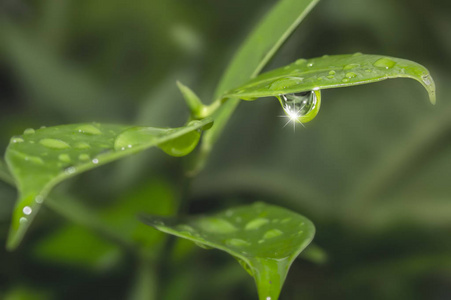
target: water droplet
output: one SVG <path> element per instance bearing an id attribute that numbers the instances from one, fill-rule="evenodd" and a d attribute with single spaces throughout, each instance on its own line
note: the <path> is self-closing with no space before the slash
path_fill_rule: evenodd
<path id="1" fill-rule="evenodd" d="M 245 229 L 248 230 L 256 230 L 260 228 L 262 226 L 270 222 L 269 221 L 269 220 L 265 218 L 257 218 L 250 221 L 245 225 Z"/>
<path id="2" fill-rule="evenodd" d="M 309 63 L 308 62 L 307 67 L 312 67 L 313 65 L 313 63 Z"/>
<path id="3" fill-rule="evenodd" d="M 429 76 L 431 75 L 426 74 L 428 75 L 423 75 L 422 78 L 423 82 L 427 85 L 428 85 L 428 86 L 432 84 L 432 82 L 433 82 L 431 77 Z"/>
<path id="4" fill-rule="evenodd" d="M 69 155 L 67 154 L 60 154 L 58 157 L 59 160 L 66 163 L 70 163 L 71 161 L 71 159 Z"/>
<path id="5" fill-rule="evenodd" d="M 226 245 L 231 246 L 238 247 L 249 246 L 252 244 L 244 240 L 235 238 L 231 238 L 233 239 L 227 239 L 225 242 Z"/>
<path id="6" fill-rule="evenodd" d="M 96 158 L 92 160 L 93 165 L 94 164 L 98 164 L 99 162 L 100 161 Z"/>
<path id="7" fill-rule="evenodd" d="M 373 71 L 370 69 L 366 69 L 365 72 L 367 73 L 371 73 Z"/>
<path id="8" fill-rule="evenodd" d="M 90 155 L 85 153 L 84 154 L 80 154 L 78 158 L 80 159 L 78 160 L 85 161 L 90 160 Z"/>
<path id="9" fill-rule="evenodd" d="M 194 242 L 196 245 L 204 249 L 211 250 L 209 249 L 213 249 L 213 247 L 209 246 L 199 242 Z"/>
<path id="10" fill-rule="evenodd" d="M 177 226 L 176 229 L 180 231 L 194 232 L 195 231 L 194 228 L 188 225 L 184 224 L 181 224 Z"/>
<path id="11" fill-rule="evenodd" d="M 271 89 L 275 91 L 286 89 L 300 84 L 303 80 L 303 78 L 299 77 L 286 77 L 288 78 L 283 78 L 276 80 L 275 81 L 271 83 L 270 88 Z"/>
<path id="12" fill-rule="evenodd" d="M 43 203 L 44 199 L 44 197 L 39 195 L 40 196 L 36 196 L 35 201 L 36 203 L 41 204 Z"/>
<path id="13" fill-rule="evenodd" d="M 76 172 L 76 168 L 72 166 L 73 167 L 69 167 L 65 169 L 65 173 L 67 173 L 69 175 L 74 174 Z"/>
<path id="14" fill-rule="evenodd" d="M 225 234 L 235 232 L 237 229 L 233 224 L 224 219 L 211 217 L 209 218 L 203 218 L 199 221 L 199 225 L 203 230 L 207 232 L 214 233 Z"/>
<path id="15" fill-rule="evenodd" d="M 29 128 L 25 129 L 23 134 L 26 135 L 30 135 L 35 133 L 35 130 L 32 128 Z"/>
<path id="16" fill-rule="evenodd" d="M 25 161 L 30 162 L 37 164 L 42 164 L 40 165 L 44 164 L 44 160 L 43 162 L 42 158 L 34 156 L 25 156 Z"/>
<path id="17" fill-rule="evenodd" d="M 307 115 L 316 111 L 315 116 L 316 116 L 318 106 L 319 102 L 316 96 L 316 93 L 312 91 L 293 94 L 281 95 L 279 99 L 281 100 L 282 107 L 289 118 L 297 122 L 305 122 L 309 121 L 302 117 Z"/>
<path id="18" fill-rule="evenodd" d="M 24 142 L 23 138 L 19 137 L 12 137 L 10 142 L 13 143 L 19 143 Z"/>
<path id="19" fill-rule="evenodd" d="M 78 150 L 80 150 L 89 149 L 90 147 L 90 145 L 88 143 L 84 142 L 80 142 L 76 144 L 75 144 L 74 148 Z"/>
<path id="20" fill-rule="evenodd" d="M 99 130 L 99 129 L 94 126 L 89 124 L 85 124 L 78 127 L 76 129 L 77 132 L 86 134 L 91 135 L 99 135 L 103 133 Z"/>
<path id="21" fill-rule="evenodd" d="M 333 70 L 332 69 L 329 73 L 329 75 L 333 75 L 337 73 Z"/>
<path id="22" fill-rule="evenodd" d="M 363 54 L 361 52 L 357 52 L 352 55 L 354 56 L 360 56 Z"/>
<path id="23" fill-rule="evenodd" d="M 336 77 L 332 75 L 328 75 L 327 78 L 332 79 Z"/>
<path id="24" fill-rule="evenodd" d="M 30 215 L 32 212 L 32 211 L 31 207 L 27 206 L 26 205 L 23 209 L 23 213 L 26 215 Z"/>
<path id="25" fill-rule="evenodd" d="M 292 218 L 285 218 L 280 222 L 282 223 L 286 223 L 292 220 L 290 219 Z"/>
<path id="26" fill-rule="evenodd" d="M 123 132 L 115 139 L 114 143 L 114 147 L 115 151 L 129 149 L 129 145 L 134 146 L 140 145 L 144 143 L 150 143 L 156 139 L 160 136 L 164 134 L 168 134 L 168 129 L 162 129 L 146 127 L 145 128 L 141 127 L 134 127 L 136 128 L 131 128 Z"/>
<path id="27" fill-rule="evenodd" d="M 23 224 L 28 222 L 28 219 L 24 217 L 21 217 L 19 220 L 20 223 Z"/>
<path id="28" fill-rule="evenodd" d="M 306 61 L 306 59 L 299 59 L 297 60 L 296 60 L 295 64 L 298 65 L 304 64 Z"/>
<path id="29" fill-rule="evenodd" d="M 381 58 L 377 60 L 373 65 L 376 67 L 387 69 L 389 69 L 395 66 L 396 64 L 397 63 L 388 58 Z"/>
<path id="30" fill-rule="evenodd" d="M 268 231 L 264 234 L 263 238 L 265 239 L 269 239 L 274 238 L 283 234 L 284 233 L 280 230 L 276 229 L 272 229 Z"/>
<path id="31" fill-rule="evenodd" d="M 346 83 L 347 82 L 350 80 L 348 78 L 344 78 L 343 80 L 342 78 L 342 82 Z"/>
<path id="32" fill-rule="evenodd" d="M 271 300 L 271 297 L 267 297 L 266 300 Z"/>
<path id="33" fill-rule="evenodd" d="M 357 77 L 357 74 L 353 72 L 349 72 L 344 75 L 348 78 L 352 78 Z"/>
<path id="34" fill-rule="evenodd" d="M 40 144 L 46 147 L 53 149 L 66 149 L 70 148 L 70 145 L 63 141 L 56 139 L 51 139 L 47 138 L 49 139 L 43 139 L 39 141 Z"/>
<path id="35" fill-rule="evenodd" d="M 360 64 L 347 64 L 349 65 L 345 65 L 343 68 L 343 70 L 348 70 L 356 68 L 360 66 Z"/>

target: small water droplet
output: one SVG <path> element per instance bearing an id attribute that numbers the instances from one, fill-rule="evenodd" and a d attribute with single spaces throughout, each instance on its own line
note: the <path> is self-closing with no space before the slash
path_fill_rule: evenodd
<path id="1" fill-rule="evenodd" d="M 329 75 L 333 75 L 337 73 L 333 70 L 332 69 L 329 73 Z"/>
<path id="2" fill-rule="evenodd" d="M 354 56 L 360 56 L 363 54 L 361 52 L 357 52 L 352 55 Z"/>
<path id="3" fill-rule="evenodd" d="M 303 78 L 299 77 L 286 77 L 288 78 L 283 78 L 276 80 L 270 84 L 270 89 L 274 90 L 274 91 L 287 89 L 294 86 L 299 85 L 303 80 Z"/>
<path id="4" fill-rule="evenodd" d="M 347 82 L 350 80 L 348 78 L 344 78 L 343 80 L 342 78 L 342 82 L 346 83 Z"/>
<path id="5" fill-rule="evenodd" d="M 356 68 L 360 66 L 360 64 L 347 64 L 349 65 L 345 65 L 343 68 L 343 70 L 348 70 Z"/>
<path id="6" fill-rule="evenodd" d="M 269 221 L 269 220 L 265 218 L 257 218 L 248 222 L 245 226 L 245 230 L 256 230 L 260 228 L 262 226 L 270 222 Z"/>
<path id="7" fill-rule="evenodd" d="M 344 75 L 348 78 L 352 78 L 357 77 L 357 74 L 353 72 L 349 72 Z"/>
<path id="8" fill-rule="evenodd" d="M 20 223 L 23 224 L 28 222 L 28 219 L 24 217 L 21 217 L 19 220 Z"/>
<path id="9" fill-rule="evenodd" d="M 58 157 L 59 160 L 66 163 L 70 163 L 71 161 L 71 159 L 69 155 L 67 154 L 60 154 Z"/>
<path id="10" fill-rule="evenodd" d="M 327 78 L 332 79 L 336 78 L 335 77 L 334 75 L 328 75 Z"/>
<path id="11" fill-rule="evenodd" d="M 287 223 L 292 220 L 291 219 L 291 218 L 285 218 L 280 222 L 283 223 Z"/>
<path id="12" fill-rule="evenodd" d="M 100 161 L 96 158 L 92 160 L 93 165 L 94 164 L 98 164 L 99 162 Z"/>
<path id="13" fill-rule="evenodd" d="M 422 78 L 423 82 L 427 85 L 428 85 L 428 86 L 432 84 L 433 81 L 432 80 L 430 76 L 431 75 L 426 74 L 428 75 L 423 75 Z"/>
<path id="14" fill-rule="evenodd" d="M 80 154 L 78 158 L 80 159 L 78 160 L 85 161 L 90 160 L 90 155 L 85 153 L 84 154 Z"/>
<path id="15" fill-rule="evenodd" d="M 35 130 L 32 128 L 29 128 L 25 129 L 23 134 L 26 135 L 31 135 L 35 133 Z"/>
<path id="16" fill-rule="evenodd" d="M 32 211 L 31 207 L 27 206 L 26 205 L 23 209 L 23 213 L 26 215 L 30 215 L 32 212 Z"/>
<path id="17" fill-rule="evenodd" d="M 25 156 L 25 161 L 30 162 L 37 164 L 42 164 L 40 165 L 44 164 L 44 160 L 43 162 L 42 158 L 34 156 Z"/>
<path id="18" fill-rule="evenodd" d="M 13 143 L 20 143 L 24 142 L 23 138 L 19 137 L 12 137 L 10 142 Z"/>
<path id="19" fill-rule="evenodd" d="M 268 231 L 264 234 L 263 238 L 265 239 L 269 239 L 274 238 L 283 234 L 284 233 L 280 230 L 276 229 L 272 229 Z"/>
<path id="20" fill-rule="evenodd" d="M 235 232 L 237 229 L 233 224 L 226 220 L 221 218 L 209 217 L 211 218 L 203 218 L 199 220 L 198 225 L 205 231 L 211 233 L 225 234 Z"/>
<path id="21" fill-rule="evenodd" d="M 65 173 L 70 174 L 68 175 L 73 174 L 76 172 L 76 168 L 72 166 L 73 167 L 69 167 L 65 169 Z"/>
<path id="22" fill-rule="evenodd" d="M 367 73 L 371 73 L 373 71 L 370 69 L 366 69 L 365 72 Z"/>
<path id="23" fill-rule="evenodd" d="M 35 201 L 36 203 L 41 204 L 43 203 L 44 199 L 44 197 L 39 195 L 40 196 L 36 196 Z"/>
<path id="24" fill-rule="evenodd" d="M 385 69 L 389 69 L 395 66 L 396 64 L 397 63 L 388 58 L 384 57 L 377 60 L 373 65 L 376 67 L 382 68 Z"/>
<path id="25" fill-rule="evenodd" d="M 89 149 L 90 147 L 90 145 L 88 143 L 84 142 L 80 142 L 76 144 L 75 144 L 74 148 L 78 150 L 80 150 Z"/>
<path id="26" fill-rule="evenodd" d="M 177 226 L 176 229 L 180 231 L 193 232 L 195 231 L 194 228 L 188 225 L 184 224 L 181 224 Z"/>
<path id="27" fill-rule="evenodd" d="M 231 239 L 227 239 L 225 242 L 226 245 L 231 246 L 238 247 L 249 246 L 252 244 L 242 239 L 234 238 Z"/>
<path id="28" fill-rule="evenodd" d="M 77 132 L 90 135 L 99 135 L 103 133 L 99 130 L 99 129 L 94 126 L 90 124 L 86 124 L 84 125 L 78 126 L 76 129 Z"/>
<path id="29" fill-rule="evenodd" d="M 40 144 L 48 148 L 61 150 L 62 149 L 66 149 L 70 148 L 70 145 L 63 141 L 57 139 L 53 139 L 47 138 L 48 139 L 43 139 L 39 141 Z"/>
<path id="30" fill-rule="evenodd" d="M 299 59 L 297 60 L 296 60 L 295 64 L 298 65 L 304 64 L 306 61 L 306 59 Z"/>
<path id="31" fill-rule="evenodd" d="M 313 65 L 313 63 L 309 63 L 308 62 L 307 67 L 312 67 Z"/>

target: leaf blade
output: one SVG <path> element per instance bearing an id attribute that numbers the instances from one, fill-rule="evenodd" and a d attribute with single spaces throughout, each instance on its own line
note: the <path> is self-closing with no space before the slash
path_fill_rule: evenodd
<path id="1" fill-rule="evenodd" d="M 291 263 L 308 245 L 312 241 L 315 231 L 313 223 L 305 217 L 286 209 L 261 203 L 234 208 L 209 216 L 195 217 L 182 221 L 152 216 L 142 217 L 143 222 L 159 230 L 194 242 L 203 248 L 215 248 L 226 252 L 235 257 L 251 275 L 255 278 L 260 297 L 260 299 L 277 299 Z"/>
<path id="2" fill-rule="evenodd" d="M 196 132 L 212 122 L 211 118 L 192 122 L 185 126 L 174 129 L 100 124 L 76 124 L 59 126 L 34 130 L 26 130 L 23 136 L 12 138 L 5 155 L 8 166 L 17 184 L 19 192 L 19 199 L 13 214 L 13 219 L 6 247 L 11 250 L 17 247 L 37 212 L 44 199 L 55 185 L 75 175 L 126 156 L 142 151 L 151 147 L 161 145 L 165 152 L 177 151 L 172 155 L 179 156 L 188 154 L 198 142 L 201 133 Z M 190 137 L 189 141 L 185 138 L 186 134 Z"/>
<path id="3" fill-rule="evenodd" d="M 428 70 L 420 64 L 407 60 L 398 58 L 376 55 L 371 55 L 356 54 L 352 55 L 337 55 L 315 58 L 307 60 L 301 59 L 287 66 L 270 71 L 260 75 L 247 83 L 224 94 L 224 98 L 236 98 L 236 97 L 248 99 L 317 90 L 352 86 L 376 82 L 392 78 L 410 78 L 420 82 L 428 92 L 431 103 L 435 104 L 436 99 L 435 92 L 435 84 Z"/>

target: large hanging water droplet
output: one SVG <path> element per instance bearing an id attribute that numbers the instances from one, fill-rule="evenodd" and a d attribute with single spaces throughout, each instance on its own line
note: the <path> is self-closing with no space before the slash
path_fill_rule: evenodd
<path id="1" fill-rule="evenodd" d="M 320 101 L 321 95 L 319 90 L 315 91 L 311 91 L 293 94 L 289 94 L 281 95 L 279 99 L 284 110 L 286 114 L 291 120 L 301 123 L 305 123 L 310 121 L 315 118 L 319 110 L 320 106 Z"/>

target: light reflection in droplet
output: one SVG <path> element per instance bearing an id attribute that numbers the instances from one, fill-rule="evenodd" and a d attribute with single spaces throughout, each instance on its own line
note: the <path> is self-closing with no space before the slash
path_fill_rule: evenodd
<path id="1" fill-rule="evenodd" d="M 31 207 L 27 206 L 26 205 L 23 209 L 23 213 L 26 215 L 30 215 L 32 211 Z"/>

